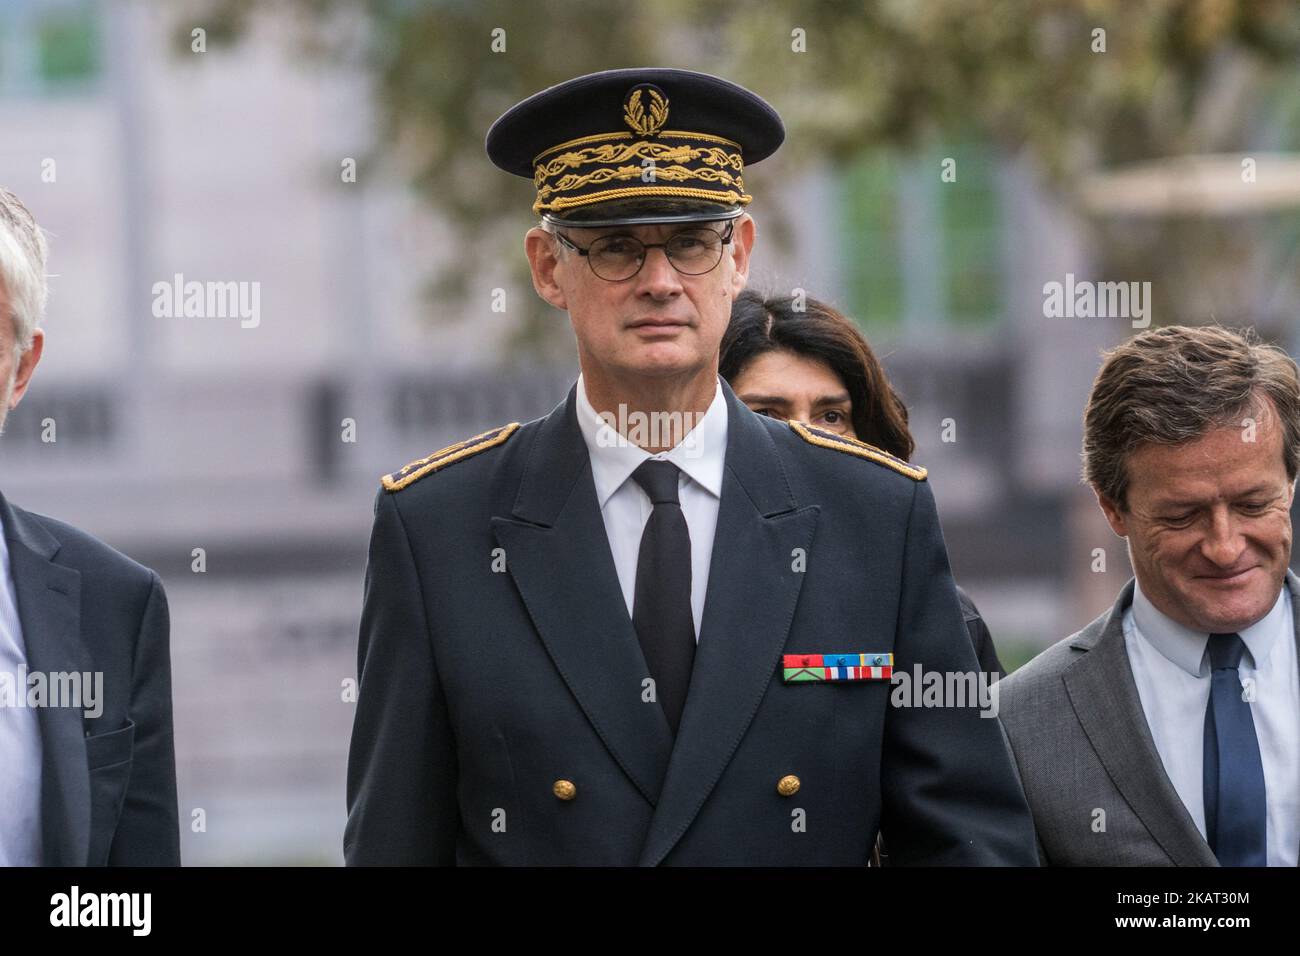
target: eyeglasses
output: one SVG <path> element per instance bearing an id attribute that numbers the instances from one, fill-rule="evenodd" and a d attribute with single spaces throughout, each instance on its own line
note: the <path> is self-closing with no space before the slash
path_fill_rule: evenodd
<path id="1" fill-rule="evenodd" d="M 723 247 L 731 241 L 735 222 L 729 222 L 722 233 L 706 226 L 683 230 L 673 234 L 665 243 L 644 243 L 629 235 L 607 235 L 596 240 L 584 250 L 558 231 L 554 234 L 559 241 L 586 259 L 593 272 L 600 278 L 609 281 L 623 281 L 636 275 L 644 264 L 649 249 L 662 248 L 674 269 L 684 275 L 701 275 L 709 272 L 721 262 Z"/>

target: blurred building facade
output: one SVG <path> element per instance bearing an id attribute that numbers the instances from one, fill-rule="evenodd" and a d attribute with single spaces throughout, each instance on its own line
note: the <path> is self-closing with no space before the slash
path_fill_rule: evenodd
<path id="1" fill-rule="evenodd" d="M 20 195 L 51 235 L 51 289 L 45 358 L 0 444 L 0 486 L 12 501 L 81 526 L 162 574 L 169 597 L 184 860 L 188 863 L 340 862 L 344 811 L 344 774 L 352 711 L 342 684 L 353 676 L 366 547 L 378 475 L 441 446 L 507 421 L 538 418 L 563 398 L 577 368 L 499 363 L 511 316 L 492 309 L 492 289 L 507 285 L 512 298 L 534 294 L 485 267 L 477 307 L 453 322 L 440 321 L 424 290 L 430 265 L 449 253 L 447 235 L 393 175 L 362 163 L 373 141 L 371 94 L 363 77 L 295 60 L 291 38 L 263 25 L 237 48 L 178 54 L 165 4 L 11 0 L 0 8 L 0 181 Z M 1108 603 L 1129 574 L 1126 555 L 1078 484 L 1081 409 L 1099 352 L 1133 331 L 1122 320 L 1044 319 L 1043 283 L 1089 272 L 1086 250 L 1063 207 L 1036 187 L 1032 171 L 970 143 L 961 146 L 959 167 L 968 189 L 944 192 L 936 155 L 905 164 L 871 157 L 843 173 L 814 169 L 777 189 L 755 170 L 756 217 L 780 211 L 793 231 L 791 248 L 759 247 L 750 284 L 780 295 L 800 287 L 860 318 L 908 402 L 920 461 L 930 469 L 956 574 L 980 605 L 1000 646 L 1043 647 L 1082 625 Z M 259 319 L 155 315 L 155 282 L 258 283 Z M 355 184 L 339 174 L 349 158 L 359 163 Z M 1096 572 L 1096 547 L 1106 552 L 1106 572 Z M 200 809 L 207 829 L 189 826 Z"/>

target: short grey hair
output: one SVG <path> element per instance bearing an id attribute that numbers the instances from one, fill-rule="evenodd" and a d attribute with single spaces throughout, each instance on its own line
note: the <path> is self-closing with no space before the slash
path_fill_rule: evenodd
<path id="1" fill-rule="evenodd" d="M 47 246 L 44 234 L 25 205 L 10 190 L 0 187 L 0 284 L 7 299 L 9 317 L 13 325 L 17 351 L 24 352 L 31 347 L 34 331 L 42 324 L 48 295 L 48 286 L 46 274 Z"/>

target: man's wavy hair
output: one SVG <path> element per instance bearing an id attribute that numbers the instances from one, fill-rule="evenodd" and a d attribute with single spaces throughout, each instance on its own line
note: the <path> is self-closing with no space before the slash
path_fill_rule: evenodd
<path id="1" fill-rule="evenodd" d="M 1245 417 L 1260 421 L 1272 413 L 1282 429 L 1283 456 L 1287 477 L 1294 482 L 1300 463 L 1300 374 L 1295 363 L 1281 348 L 1261 342 L 1254 330 L 1236 331 L 1217 326 L 1170 326 L 1146 331 L 1103 354 L 1103 364 L 1094 382 L 1084 414 L 1083 479 L 1122 510 L 1126 510 L 1129 481 L 1126 465 L 1128 454 L 1147 442 L 1172 445 L 1195 441 L 1215 427 L 1242 427 Z"/>

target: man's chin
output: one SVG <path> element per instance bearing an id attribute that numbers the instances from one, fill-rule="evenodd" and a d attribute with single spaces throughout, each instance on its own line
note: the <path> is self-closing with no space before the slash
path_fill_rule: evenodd
<path id="1" fill-rule="evenodd" d="M 625 369 L 628 374 L 651 378 L 676 378 L 692 375 L 702 367 L 697 356 L 674 350 L 660 349 L 646 349 L 633 356 Z"/>
<path id="2" fill-rule="evenodd" d="M 1188 604 L 1198 623 L 1197 629 L 1213 633 L 1227 633 L 1238 632 L 1262 619 L 1274 606 L 1280 590 L 1278 585 L 1265 579 L 1264 571 L 1257 569 L 1245 576 L 1255 580 L 1245 580 L 1236 584 L 1221 583 L 1199 579 L 1193 582 L 1193 590 Z"/>

